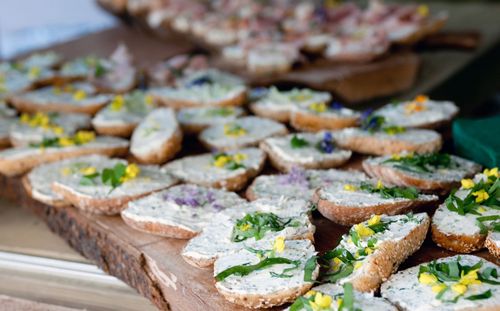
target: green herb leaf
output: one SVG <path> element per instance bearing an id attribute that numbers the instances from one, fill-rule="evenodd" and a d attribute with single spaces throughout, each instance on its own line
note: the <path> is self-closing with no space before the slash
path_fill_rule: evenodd
<path id="1" fill-rule="evenodd" d="M 480 294 L 468 296 L 469 297 L 465 297 L 465 299 L 473 301 L 476 300 L 488 299 L 488 298 L 492 297 L 492 293 L 491 290 L 488 290 Z"/>
<path id="2" fill-rule="evenodd" d="M 396 186 L 392 187 L 388 187 L 382 186 L 384 187 L 379 188 L 368 182 L 362 182 L 360 186 L 360 190 L 366 191 L 370 193 L 378 193 L 383 198 L 389 199 L 392 198 L 399 198 L 414 199 L 418 198 L 419 192 L 416 188 L 410 187 L 400 187 Z"/>
<path id="3" fill-rule="evenodd" d="M 254 212 L 246 215 L 242 218 L 237 220 L 233 228 L 231 236 L 231 241 L 236 242 L 241 242 L 249 238 L 255 238 L 255 240 L 259 240 L 263 238 L 267 232 L 271 231 L 273 232 L 277 232 L 281 231 L 287 227 L 297 226 L 297 223 L 293 224 L 292 222 L 292 218 L 282 218 L 273 213 Z"/>
<path id="4" fill-rule="evenodd" d="M 232 275 L 241 276 L 245 276 L 255 271 L 261 270 L 268 267 L 275 265 L 282 264 L 288 264 L 297 265 L 297 261 L 296 261 L 281 257 L 272 257 L 268 258 L 265 258 L 258 263 L 253 265 L 242 265 L 234 266 L 222 271 L 215 276 L 216 281 L 222 281 L 228 277 Z"/>
<path id="5" fill-rule="evenodd" d="M 304 269 L 304 281 L 309 282 L 310 282 L 314 281 L 312 277 L 313 272 L 315 271 L 317 266 L 317 262 L 318 256 L 313 256 L 306 261 Z"/>
<path id="6" fill-rule="evenodd" d="M 306 140 L 297 136 L 298 135 L 293 135 L 292 139 L 290 140 L 290 144 L 293 149 L 297 149 L 305 147 L 309 145 L 309 142 Z"/>
<path id="7" fill-rule="evenodd" d="M 443 153 L 430 153 L 426 154 L 422 154 L 410 155 L 388 159 L 381 163 L 395 163 L 394 167 L 403 170 L 418 173 L 430 173 L 440 169 L 453 168 L 457 166 L 457 165 L 451 158 L 449 154 Z"/>
<path id="8" fill-rule="evenodd" d="M 351 283 L 346 283 L 343 285 L 344 293 L 342 304 L 339 306 L 339 310 L 354 310 L 354 298 L 353 287 Z"/>

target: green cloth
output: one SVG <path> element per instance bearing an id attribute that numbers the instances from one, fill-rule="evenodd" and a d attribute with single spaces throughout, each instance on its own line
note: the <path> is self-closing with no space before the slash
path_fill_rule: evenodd
<path id="1" fill-rule="evenodd" d="M 498 116 L 479 119 L 458 119 L 453 122 L 452 130 L 455 149 L 456 153 L 462 157 L 470 159 L 479 163 L 486 167 L 490 168 L 500 166 L 500 115 Z"/>

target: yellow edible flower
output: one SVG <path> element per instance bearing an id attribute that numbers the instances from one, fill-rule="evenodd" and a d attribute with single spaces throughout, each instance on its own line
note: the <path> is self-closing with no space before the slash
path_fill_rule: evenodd
<path id="1" fill-rule="evenodd" d="M 481 282 L 478 278 L 477 269 L 476 270 L 472 270 L 468 272 L 468 273 L 464 275 L 462 270 L 462 273 L 459 283 L 465 285 L 477 285 L 481 284 Z"/>
<path id="2" fill-rule="evenodd" d="M 322 113 L 326 111 L 327 111 L 328 107 L 327 106 L 324 102 L 315 102 L 309 105 L 309 109 L 318 113 Z"/>
<path id="3" fill-rule="evenodd" d="M 30 119 L 31 119 L 29 114 L 25 113 L 22 113 L 20 117 L 20 122 L 26 124 L 28 123 Z"/>
<path id="4" fill-rule="evenodd" d="M 391 158 L 394 160 L 400 160 L 401 158 L 402 157 L 398 154 L 393 154 Z"/>
<path id="5" fill-rule="evenodd" d="M 462 188 L 466 189 L 470 189 L 474 187 L 474 181 L 471 179 L 463 179 L 462 178 L 461 183 Z"/>
<path id="6" fill-rule="evenodd" d="M 342 298 L 338 298 L 337 300 L 337 304 L 338 308 L 343 302 L 343 299 Z"/>
<path id="7" fill-rule="evenodd" d="M 229 137 L 238 137 L 243 136 L 247 134 L 247 131 L 243 128 L 237 125 L 225 124 L 224 127 L 224 134 Z"/>
<path id="8" fill-rule="evenodd" d="M 419 95 L 415 97 L 414 102 L 421 103 L 427 102 L 429 100 L 428 96 L 424 95 Z"/>
<path id="9" fill-rule="evenodd" d="M 324 294 L 320 293 L 322 292 L 317 292 L 314 299 L 314 303 L 319 307 L 322 308 L 329 308 L 332 302 L 332 297 L 328 295 Z"/>
<path id="10" fill-rule="evenodd" d="M 153 97 L 150 95 L 146 95 L 144 99 L 145 103 L 150 106 L 153 105 L 154 101 Z"/>
<path id="11" fill-rule="evenodd" d="M 425 272 L 419 275 L 419 281 L 421 284 L 428 285 L 433 285 L 437 283 L 437 281 L 438 281 L 436 276 L 430 273 Z"/>
<path id="12" fill-rule="evenodd" d="M 77 90 L 73 95 L 73 99 L 76 101 L 80 101 L 85 99 L 87 96 L 86 92 L 83 90 Z"/>
<path id="13" fill-rule="evenodd" d="M 231 157 L 229 156 L 221 155 L 216 158 L 217 159 L 213 162 L 213 166 L 221 168 L 225 166 L 225 165 L 231 161 Z"/>
<path id="14" fill-rule="evenodd" d="M 465 293 L 467 290 L 467 286 L 462 284 L 457 283 L 457 284 L 452 285 L 451 288 L 453 291 L 461 295 Z"/>
<path id="15" fill-rule="evenodd" d="M 494 177 L 499 178 L 500 176 L 498 167 L 494 167 L 496 168 L 486 169 L 482 173 L 489 177 Z"/>
<path id="16" fill-rule="evenodd" d="M 95 140 L 95 133 L 91 131 L 78 131 L 75 135 L 75 140 L 80 144 L 85 144 Z"/>
<path id="17" fill-rule="evenodd" d="M 384 186 L 381 180 L 378 180 L 376 185 L 376 189 L 382 189 Z"/>
<path id="18" fill-rule="evenodd" d="M 416 112 L 420 112 L 426 110 L 426 108 L 425 103 L 423 103 L 412 101 L 414 102 L 409 103 L 405 105 L 405 114 L 412 114 Z"/>
<path id="19" fill-rule="evenodd" d="M 277 237 L 274 242 L 273 249 L 274 251 L 278 253 L 282 253 L 284 251 L 285 247 L 285 241 L 284 237 Z"/>
<path id="20" fill-rule="evenodd" d="M 479 213 L 483 213 L 487 211 L 486 210 L 484 207 L 480 206 L 479 206 L 477 210 Z"/>
<path id="21" fill-rule="evenodd" d="M 244 224 L 242 225 L 238 228 L 242 231 L 246 231 L 250 229 L 251 227 L 251 225 L 249 224 Z"/>
<path id="22" fill-rule="evenodd" d="M 335 271 L 337 271 L 343 263 L 338 257 L 336 257 L 332 259 L 332 269 Z"/>
<path id="23" fill-rule="evenodd" d="M 355 231 L 359 234 L 360 237 L 368 237 L 374 234 L 375 233 L 373 230 L 366 226 L 362 224 L 358 224 L 353 227 Z"/>
<path id="24" fill-rule="evenodd" d="M 354 265 L 354 270 L 357 270 L 362 267 L 363 263 L 361 261 L 357 261 Z"/>
<path id="25" fill-rule="evenodd" d="M 65 167 L 60 170 L 62 171 L 60 171 L 63 176 L 70 176 L 68 175 L 72 174 L 72 169 L 69 167 Z"/>
<path id="26" fill-rule="evenodd" d="M 476 203 L 480 203 L 488 199 L 489 198 L 489 194 L 483 189 L 481 189 L 481 190 L 473 192 L 472 195 L 476 197 L 475 201 Z"/>
<path id="27" fill-rule="evenodd" d="M 368 221 L 368 225 L 375 225 L 379 223 L 380 223 L 381 217 L 380 215 L 373 215 Z"/>
<path id="28" fill-rule="evenodd" d="M 310 290 L 304 295 L 306 298 L 314 296 L 316 293 L 316 291 L 314 290 Z"/>
<path id="29" fill-rule="evenodd" d="M 84 167 L 79 170 L 81 174 L 86 176 L 87 175 L 91 175 L 96 173 L 96 168 L 94 167 Z"/>
<path id="30" fill-rule="evenodd" d="M 429 14 L 429 7 L 426 5 L 419 5 L 417 8 L 417 12 L 420 16 L 425 17 L 427 17 Z"/>
<path id="31" fill-rule="evenodd" d="M 123 108 L 125 101 L 124 97 L 122 95 L 118 95 L 114 97 L 110 107 L 112 111 L 119 111 Z"/>
<path id="32" fill-rule="evenodd" d="M 366 247 L 365 249 L 365 253 L 368 255 L 372 254 L 373 253 L 373 249 L 369 247 Z"/>
<path id="33" fill-rule="evenodd" d="M 58 140 L 58 144 L 62 147 L 66 147 L 75 145 L 75 143 L 71 138 L 67 137 L 60 137 Z"/>
<path id="34" fill-rule="evenodd" d="M 247 154 L 239 153 L 237 153 L 233 155 L 232 158 L 236 163 L 240 163 L 248 158 Z"/>
<path id="35" fill-rule="evenodd" d="M 141 170 L 140 169 L 135 163 L 133 163 L 126 166 L 125 174 L 121 179 L 122 182 L 125 182 L 133 179 L 137 177 L 139 174 Z"/>
<path id="36" fill-rule="evenodd" d="M 30 68 L 28 75 L 30 79 L 35 79 L 39 77 L 41 73 L 41 68 L 35 66 Z"/>
<path id="37" fill-rule="evenodd" d="M 433 285 L 432 288 L 431 288 L 434 293 L 438 293 L 442 291 L 442 290 L 447 287 L 446 286 L 445 284 L 439 283 L 440 284 Z"/>
<path id="38" fill-rule="evenodd" d="M 51 131 L 55 134 L 59 136 L 60 135 L 64 134 L 64 128 L 63 128 L 59 126 L 53 126 L 52 128 L 51 126 Z"/>
<path id="39" fill-rule="evenodd" d="M 349 191 L 356 191 L 357 188 L 354 185 L 350 184 L 345 184 L 344 186 L 344 190 Z"/>

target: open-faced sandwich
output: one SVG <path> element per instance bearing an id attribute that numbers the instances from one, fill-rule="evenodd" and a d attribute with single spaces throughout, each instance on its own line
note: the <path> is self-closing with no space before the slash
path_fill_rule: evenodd
<path id="1" fill-rule="evenodd" d="M 270 241 L 229 254 L 219 257 L 214 264 L 215 287 L 228 301 L 251 308 L 272 307 L 294 301 L 297 297 L 306 293 L 313 285 L 319 271 L 319 267 L 314 260 L 316 252 L 310 240 L 286 240 L 282 237 L 277 237 L 274 242 Z"/>
<path id="2" fill-rule="evenodd" d="M 395 305 L 401 310 L 407 311 L 414 310 L 446 311 L 451 310 L 466 310 L 491 311 L 500 309 L 500 283 L 498 277 L 500 273 L 497 265 L 479 257 L 470 255 L 460 255 L 458 256 L 446 257 L 401 271 L 391 276 L 381 287 L 381 296 Z"/>
<path id="3" fill-rule="evenodd" d="M 264 175 L 258 176 L 250 186 L 246 189 L 246 197 L 251 201 L 262 198 L 274 198 L 287 197 L 307 200 L 311 200 L 316 189 L 320 187 L 325 187 L 333 183 L 340 182 L 359 182 L 368 180 L 368 178 L 364 173 L 357 171 L 329 169 L 327 170 L 306 170 L 299 168 L 293 168 L 289 173 L 280 175 Z"/>
<path id="4" fill-rule="evenodd" d="M 260 142 L 269 137 L 283 135 L 287 134 L 287 130 L 285 126 L 275 121 L 267 119 L 251 116 L 238 119 L 234 121 L 222 124 L 217 124 L 210 127 L 201 132 L 199 138 L 203 145 L 212 150 L 218 150 L 223 151 L 253 146 L 257 146 Z"/>
<path id="5" fill-rule="evenodd" d="M 119 159 L 103 159 L 93 166 L 89 166 L 81 170 L 77 167 L 68 177 L 55 180 L 52 184 L 52 188 L 53 192 L 62 197 L 65 201 L 86 212 L 110 215 L 118 214 L 122 210 L 127 207 L 127 203 L 132 200 L 145 196 L 153 192 L 165 189 L 177 183 L 177 179 L 168 174 L 160 171 L 159 167 L 155 166 L 142 166 Z M 71 163 L 67 169 L 72 170 Z"/>
<path id="6" fill-rule="evenodd" d="M 8 99 L 12 96 L 29 90 L 42 82 L 52 79 L 54 75 L 53 71 L 48 69 L 42 69 L 38 67 L 27 68 L 21 67 L 22 68 L 17 67 L 12 64 L 4 64 L 0 64 L 0 100 Z"/>
<path id="7" fill-rule="evenodd" d="M 16 95 L 10 96 L 10 102 L 18 111 L 31 113 L 36 112 L 82 113 L 93 115 L 109 102 L 111 95 L 98 94 L 96 89 L 93 85 L 86 82 L 78 82 L 61 86 L 50 86 Z"/>
<path id="8" fill-rule="evenodd" d="M 14 176 L 22 174 L 41 164 L 82 156 L 94 154 L 98 154 L 110 156 L 122 156 L 127 154 L 129 145 L 128 141 L 119 138 L 104 136 L 96 137 L 94 132 L 84 131 L 79 131 L 71 136 L 65 136 L 45 139 L 41 142 L 29 146 L 12 148 L 0 151 L 0 173 L 7 176 Z"/>
<path id="9" fill-rule="evenodd" d="M 425 191 L 430 191 L 442 193 L 447 193 L 453 188 L 459 185 L 461 180 L 472 176 L 480 170 L 480 165 L 462 158 L 445 153 L 427 153 L 421 154 L 405 153 L 389 156 L 385 156 L 373 158 L 369 158 L 363 161 L 363 168 L 368 175 L 394 185 L 412 187 Z"/>
<path id="10" fill-rule="evenodd" d="M 369 180 L 371 181 L 349 182 L 336 182 L 324 187 L 317 189 L 314 195 L 313 201 L 317 204 L 318 210 L 323 216 L 337 223 L 344 225 L 352 225 L 368 219 L 374 214 L 381 214 L 394 215 L 406 213 L 423 206 L 428 206 L 438 201 L 438 196 L 422 194 L 415 188 L 411 187 L 404 187 L 385 185 L 382 181 Z"/>
<path id="11" fill-rule="evenodd" d="M 86 129 L 90 127 L 90 120 L 89 115 L 72 113 L 66 114 L 37 112 L 33 114 L 23 113 L 15 123 L 10 127 L 9 137 L 13 146 L 18 147 L 28 146 L 31 144 L 41 143 L 45 139 L 52 139 L 75 134 L 79 129 Z"/>
<path id="12" fill-rule="evenodd" d="M 361 114 L 353 110 L 344 107 L 336 101 L 330 103 L 326 102 L 314 102 L 307 105 L 299 105 L 296 109 L 292 111 L 290 121 L 291 126 L 298 130 L 316 132 L 323 130 L 334 130 L 356 126 L 360 118 Z"/>
<path id="13" fill-rule="evenodd" d="M 92 124 L 98 134 L 123 137 L 130 137 L 133 131 L 144 118 L 149 113 L 155 108 L 151 96 L 145 96 L 141 91 L 136 91 L 127 95 L 117 95 L 112 99 L 111 103 L 97 113 L 92 120 Z"/>
<path id="14" fill-rule="evenodd" d="M 326 261 L 329 267 L 327 272 L 322 277 L 322 281 L 339 284 L 352 283 L 354 289 L 364 292 L 375 292 L 384 280 L 385 282 L 389 276 L 396 271 L 400 264 L 408 257 L 420 248 L 426 236 L 429 227 L 430 219 L 426 213 L 411 214 L 394 216 L 374 215 L 368 220 L 353 226 L 347 234 L 343 235 L 339 245 L 335 248 L 325 253 L 320 260 Z"/>
<path id="15" fill-rule="evenodd" d="M 500 232 L 500 182 L 498 168 L 485 169 L 483 173 L 478 174 L 472 179 L 462 179 L 461 186 L 456 192 L 452 192 L 442 205 L 436 210 L 432 220 L 432 238 L 438 245 L 456 252 L 467 253 L 482 249 L 485 245 L 485 241 L 489 232 Z"/>
<path id="16" fill-rule="evenodd" d="M 236 191 L 240 190 L 261 171 L 264 165 L 266 156 L 264 152 L 256 148 L 250 148 L 222 153 L 213 153 L 185 157 L 166 164 L 162 169 L 172 174 L 185 182 L 216 188 L 221 188 L 232 191 Z"/>
<path id="17" fill-rule="evenodd" d="M 384 117 L 376 115 L 371 115 L 364 118 L 361 128 L 347 128 L 333 133 L 336 143 L 343 148 L 361 153 L 377 155 L 390 155 L 406 151 L 409 152 L 422 153 L 438 151 L 441 147 L 442 143 L 442 139 L 439 133 L 431 130 L 421 129 L 409 129 L 399 126 L 394 126 L 387 123 Z"/>
<path id="18" fill-rule="evenodd" d="M 166 190 L 154 193 L 138 200 L 129 202 L 127 208 L 121 212 L 122 219 L 131 227 L 141 231 L 157 235 L 173 238 L 187 239 L 196 235 L 206 228 L 209 222 L 216 219 L 222 219 L 225 211 L 234 208 L 243 213 L 243 205 L 246 201 L 238 196 L 236 193 L 190 184 L 185 184 L 172 187 Z M 211 239 L 210 244 L 216 241 Z"/>
<path id="19" fill-rule="evenodd" d="M 412 100 L 399 102 L 390 103 L 375 111 L 375 114 L 384 117 L 387 124 L 395 126 L 402 126 L 410 128 L 437 128 L 445 124 L 449 124 L 459 111 L 458 107 L 453 102 L 447 101 L 435 101 L 430 99 L 424 95 L 419 95 Z"/>
<path id="20" fill-rule="evenodd" d="M 239 107 L 202 107 L 198 108 L 185 108 L 180 110 L 177 115 L 177 118 L 181 126 L 184 133 L 191 134 L 197 134 L 209 127 L 217 124 L 233 122 L 244 114 L 244 110 Z"/>
<path id="21" fill-rule="evenodd" d="M 89 55 L 90 56 L 81 57 L 65 62 L 61 67 L 57 74 L 59 79 L 62 81 L 66 81 L 68 82 L 78 80 L 83 80 L 88 78 L 91 76 L 102 76 L 105 72 L 107 66 L 108 60 L 104 58 L 100 58 L 95 56 Z"/>
<path id="22" fill-rule="evenodd" d="M 251 202 L 245 208 L 237 207 L 211 220 L 204 228 L 203 232 L 189 241 L 182 252 L 183 258 L 189 263 L 197 267 L 206 267 L 212 265 L 217 258 L 226 254 L 237 252 L 256 243 L 267 243 L 263 241 L 273 241 L 279 236 L 289 240 L 307 239 L 314 241 L 315 227 L 310 220 L 311 205 L 308 201 L 283 198 L 279 199 L 263 199 Z"/>
<path id="23" fill-rule="evenodd" d="M 352 152 L 348 150 L 337 148 L 330 132 L 322 133 L 300 133 L 268 138 L 260 143 L 260 148 L 266 152 L 273 166 L 279 170 L 287 172 L 294 167 L 300 167 L 308 169 L 326 169 L 340 166 L 345 163 L 350 159 Z"/>
<path id="24" fill-rule="evenodd" d="M 164 61 L 154 64 L 146 69 L 146 74 L 148 81 L 148 85 L 157 87 L 160 86 L 169 86 L 176 85 L 178 80 L 191 75 L 195 72 L 207 69 L 208 65 L 208 60 L 206 55 L 198 54 L 179 54 L 181 55 L 176 55 Z"/>
<path id="25" fill-rule="evenodd" d="M 182 143 L 182 133 L 176 119 L 174 111 L 170 108 L 157 108 L 149 113 L 141 122 L 134 131 L 131 138 L 131 145 L 130 150 L 133 156 L 142 163 L 153 164 L 161 164 L 174 157 L 177 152 L 180 151 Z"/>

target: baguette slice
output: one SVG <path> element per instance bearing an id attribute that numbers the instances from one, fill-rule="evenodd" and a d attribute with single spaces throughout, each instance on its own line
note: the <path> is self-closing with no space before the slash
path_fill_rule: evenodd
<path id="1" fill-rule="evenodd" d="M 453 102 L 447 101 L 434 101 L 423 95 L 419 95 L 415 99 L 386 105 L 374 112 L 376 115 L 383 116 L 388 124 L 396 126 L 402 126 L 412 128 L 437 128 L 443 125 L 451 122 L 458 113 L 459 109 Z"/>
<path id="2" fill-rule="evenodd" d="M 143 198 L 128 203 L 128 207 L 120 213 L 122 218 L 129 226 L 135 229 L 152 234 L 173 238 L 186 239 L 194 237 L 205 228 L 210 220 L 216 219 L 220 219 L 226 211 L 233 207 L 242 208 L 246 201 L 238 196 L 236 193 L 194 185 L 183 185 L 175 186 L 164 191 L 154 193 Z"/>
<path id="3" fill-rule="evenodd" d="M 311 207 L 309 201 L 281 198 L 283 199 L 263 199 L 251 202 L 246 209 L 239 208 L 233 209 L 208 223 L 205 227 L 202 233 L 190 240 L 184 248 L 181 254 L 188 263 L 199 268 L 207 267 L 213 264 L 218 257 L 231 253 L 237 252 L 248 246 L 265 241 L 274 241 L 278 236 L 283 237 L 288 240 L 308 239 L 314 241 L 315 226 L 311 222 L 309 218 Z M 239 238 L 234 242 L 232 238 L 233 228 L 237 227 L 237 222 L 245 217 L 251 216 L 254 217 L 264 213 L 271 213 L 278 217 L 280 222 L 284 224 L 283 229 L 279 230 L 264 231 L 264 233 L 258 240 L 254 237 L 250 237 L 240 241 Z M 240 227 L 251 226 L 256 226 L 243 222 Z M 258 230 L 257 227 L 252 230 Z"/>
<path id="4" fill-rule="evenodd" d="M 82 179 L 86 171 L 80 172 L 68 179 L 61 179 L 57 180 L 52 183 L 52 191 L 74 206 L 83 211 L 96 214 L 113 215 L 119 214 L 126 207 L 128 202 L 145 196 L 151 193 L 165 189 L 175 184 L 179 181 L 174 177 L 160 171 L 159 167 L 155 166 L 137 166 L 140 170 L 136 176 L 130 179 L 124 181 L 115 188 L 108 184 L 103 183 L 101 177 L 104 173 L 104 169 L 112 169 L 119 163 L 127 166 L 126 160 L 116 159 L 106 159 L 98 163 L 93 167 L 100 175 L 92 179 L 92 183 L 83 183 Z"/>
<path id="5" fill-rule="evenodd" d="M 96 131 L 101 135 L 106 135 L 122 137 L 130 137 L 133 131 L 144 118 L 149 113 L 155 108 L 152 101 L 152 98 L 146 96 L 141 92 L 137 91 L 129 95 L 118 95 L 114 97 L 111 103 L 97 113 L 92 120 L 92 124 Z"/>
<path id="6" fill-rule="evenodd" d="M 347 108 L 335 106 L 330 107 L 327 105 L 324 106 L 317 103 L 313 103 L 307 106 L 302 105 L 296 109 L 291 113 L 290 125 L 294 128 L 301 131 L 317 132 L 324 130 L 336 130 L 351 127 L 355 127 L 357 124 L 361 115 L 355 111 Z"/>
<path id="7" fill-rule="evenodd" d="M 338 170 L 334 169 L 324 170 L 305 170 L 298 168 L 294 168 L 289 173 L 281 175 L 262 175 L 256 178 L 252 184 L 246 189 L 246 198 L 252 201 L 262 198 L 274 198 L 287 197 L 301 199 L 310 201 L 313 197 L 315 190 L 320 187 L 329 185 L 333 183 L 342 181 L 349 182 L 359 182 L 368 180 L 368 178 L 364 173 L 356 171 Z"/>
<path id="8" fill-rule="evenodd" d="M 402 262 L 421 247 L 428 231 L 430 220 L 426 213 L 390 216 L 384 215 L 374 215 L 370 220 L 353 226 L 348 233 L 342 236 L 339 246 L 324 255 L 330 262 L 330 266 L 324 278 L 325 281 L 334 282 L 339 284 L 352 283 L 354 289 L 364 292 L 373 292 L 377 290 L 382 282 L 387 280 L 390 275 L 395 272 Z"/>
<path id="9" fill-rule="evenodd" d="M 416 194 L 416 198 L 412 199 L 401 196 L 385 198 L 383 193 L 362 190 L 364 185 L 368 185 L 374 189 L 378 187 L 379 182 L 371 181 L 366 182 L 350 183 L 341 182 L 333 183 L 331 185 L 317 189 L 314 195 L 313 200 L 317 205 L 319 212 L 325 217 L 334 222 L 344 225 L 352 225 L 369 219 L 372 214 L 381 214 L 394 215 L 407 213 L 423 206 L 428 206 L 438 201 L 438 196 L 434 195 Z M 412 188 L 399 188 L 405 191 L 410 191 Z M 386 189 L 392 188 L 381 185 Z"/>
<path id="10" fill-rule="evenodd" d="M 486 241 L 485 240 L 485 245 L 488 249 L 490 253 L 498 259 L 500 259 L 500 233 L 497 231 L 491 231 L 488 235 Z"/>
<path id="11" fill-rule="evenodd" d="M 426 154 L 416 155 L 404 153 L 398 155 L 369 158 L 363 161 L 362 166 L 366 173 L 372 177 L 379 179 L 391 184 L 401 186 L 414 187 L 423 191 L 435 191 L 441 193 L 447 193 L 453 188 L 459 185 L 461 180 L 472 176 L 480 170 L 480 165 L 462 158 L 453 155 L 441 154 Z M 437 165 L 427 164 L 424 167 L 425 171 L 405 164 L 405 160 L 416 160 L 428 158 L 437 158 L 449 159 L 449 166 L 441 165 L 437 161 Z"/>
<path id="12" fill-rule="evenodd" d="M 205 129 L 216 124 L 233 122 L 244 114 L 244 110 L 239 107 L 203 107 L 199 108 L 185 108 L 180 110 L 177 115 L 177 118 L 184 132 L 188 134 L 198 134 Z"/>
<path id="13" fill-rule="evenodd" d="M 182 144 L 182 133 L 176 119 L 174 111 L 169 108 L 159 108 L 150 112 L 138 126 L 134 131 L 131 138 L 131 152 L 141 163 L 154 164 L 160 164 L 165 162 L 174 157 L 177 152 L 180 151 Z"/>
<path id="14" fill-rule="evenodd" d="M 68 180 L 73 179 L 77 176 L 81 177 L 80 171 L 83 171 L 89 167 L 94 167 L 101 162 L 109 160 L 109 158 L 101 155 L 88 155 L 88 156 L 73 158 L 42 165 L 36 167 L 22 179 L 23 185 L 27 193 L 34 199 L 45 204 L 57 207 L 71 205 L 62 196 L 55 193 L 52 189 L 52 183 L 59 180 Z"/>
<path id="15" fill-rule="evenodd" d="M 0 173 L 7 176 L 13 176 L 20 175 L 39 165 L 70 158 L 95 154 L 110 156 L 123 156 L 127 154 L 128 148 L 128 141 L 118 138 L 102 136 L 103 137 L 96 137 L 94 140 L 82 145 L 77 145 L 65 147 L 23 147 L 7 149 L 0 152 Z"/>
<path id="16" fill-rule="evenodd" d="M 266 152 L 273 166 L 281 171 L 287 172 L 291 171 L 293 167 L 301 167 L 307 169 L 327 169 L 337 167 L 345 163 L 350 159 L 352 152 L 350 151 L 336 148 L 330 132 L 316 134 L 310 133 L 305 133 L 293 134 L 277 137 L 271 137 L 266 139 L 260 143 L 260 148 Z"/>
<path id="17" fill-rule="evenodd" d="M 288 122 L 293 111 L 300 105 L 308 106 L 314 103 L 326 103 L 330 101 L 331 97 L 330 93 L 314 91 L 306 88 L 302 89 L 293 89 L 289 91 L 281 91 L 274 87 L 270 87 L 266 94 L 254 103 L 250 105 L 250 110 L 255 114 L 260 117 L 272 119 L 279 122 Z"/>
<path id="18" fill-rule="evenodd" d="M 18 121 L 11 126 L 9 136 L 11 142 L 14 147 L 23 147 L 42 142 L 45 139 L 61 137 L 65 135 L 72 135 L 81 129 L 88 129 L 90 126 L 90 119 L 88 115 L 76 113 L 63 114 L 53 113 L 48 114 L 42 113 L 38 113 L 33 115 L 23 114 Z M 61 133 L 57 133 L 58 129 Z M 46 123 L 43 121 L 49 121 Z"/>
<path id="19" fill-rule="evenodd" d="M 111 95 L 96 94 L 96 90 L 90 83 L 79 82 L 62 87 L 56 86 L 52 86 L 46 87 L 10 97 L 11 104 L 19 111 L 28 113 L 39 112 L 79 113 L 83 113 L 93 115 L 103 107 L 111 99 Z"/>
<path id="20" fill-rule="evenodd" d="M 194 156 L 189 156 L 170 162 L 163 167 L 163 170 L 170 173 L 185 182 L 196 184 L 208 187 L 220 188 L 232 191 L 236 191 L 240 190 L 263 169 L 265 161 L 265 153 L 259 149 L 255 148 L 248 148 L 226 153 L 218 154 L 206 154 Z"/>
<path id="21" fill-rule="evenodd" d="M 484 282 L 468 285 L 465 293 L 457 298 L 456 302 L 453 301 L 458 294 L 452 289 L 446 291 L 443 295 L 441 300 L 436 299 L 437 293 L 432 290 L 434 286 L 419 283 L 419 270 L 427 263 L 404 270 L 397 273 L 390 277 L 381 287 L 381 296 L 397 306 L 399 310 L 407 311 L 414 310 L 458 310 L 456 311 L 467 310 L 488 311 L 499 310 L 500 306 L 500 293 L 497 285 L 491 284 Z M 461 265 L 471 267 L 482 261 L 482 266 L 479 268 L 477 273 L 481 273 L 488 269 L 496 270 L 498 275 L 498 266 L 488 261 L 476 256 L 468 255 L 461 255 L 438 259 L 436 263 L 444 263 L 457 262 Z M 489 290 L 493 293 L 491 297 L 483 299 L 473 300 L 466 299 L 467 297 L 483 293 Z M 456 285 L 456 282 L 442 282 L 448 286 Z"/>
<path id="22" fill-rule="evenodd" d="M 310 302 L 316 303 L 315 301 L 320 293 L 322 298 L 328 296 L 332 299 L 330 305 L 320 310 L 329 311 L 339 311 L 338 308 L 344 300 L 344 288 L 341 286 L 333 284 L 323 284 L 313 288 L 303 296 L 300 301 L 296 301 L 293 305 L 285 310 L 290 311 L 292 307 L 297 311 L 308 311 L 315 305 Z M 371 294 L 360 292 L 353 289 L 352 294 L 353 304 L 354 310 L 373 311 L 397 311 L 398 309 L 383 298 L 375 297 Z"/>
<path id="23" fill-rule="evenodd" d="M 408 129 L 401 133 L 391 134 L 381 131 L 373 133 L 357 128 L 346 128 L 333 134 L 338 145 L 342 148 L 348 149 L 360 153 L 378 155 L 390 155 L 406 151 L 418 153 L 435 152 L 441 148 L 442 143 L 442 139 L 439 133 L 431 130 L 417 129 Z"/>
<path id="24" fill-rule="evenodd" d="M 233 122 L 222 124 L 218 124 L 210 127 L 201 132 L 199 139 L 208 149 L 224 151 L 247 147 L 257 146 L 260 142 L 269 137 L 283 135 L 287 134 L 287 130 L 285 126 L 272 120 L 251 116 L 238 119 Z"/>
<path id="25" fill-rule="evenodd" d="M 282 305 L 288 302 L 294 301 L 297 297 L 306 293 L 312 286 L 314 282 L 308 281 L 304 281 L 304 270 L 307 260 L 316 255 L 313 244 L 308 240 L 290 240 L 284 242 L 284 251 L 275 253 L 276 257 L 279 257 L 298 261 L 298 267 L 285 273 L 290 277 L 283 278 L 272 276 L 271 273 L 282 274 L 284 269 L 294 267 L 289 264 L 278 264 L 266 267 L 260 270 L 256 270 L 245 276 L 231 275 L 220 281 L 216 281 L 215 285 L 218 291 L 228 300 L 236 304 L 251 308 L 267 308 Z M 214 264 L 214 276 L 227 269 L 240 265 L 257 264 L 261 260 L 257 254 L 246 249 L 242 249 L 241 251 L 223 256 L 216 260 Z M 265 251 L 273 247 L 272 243 L 256 246 L 256 249 Z M 319 269 L 318 265 L 312 274 L 312 280 L 316 279 Z"/>

